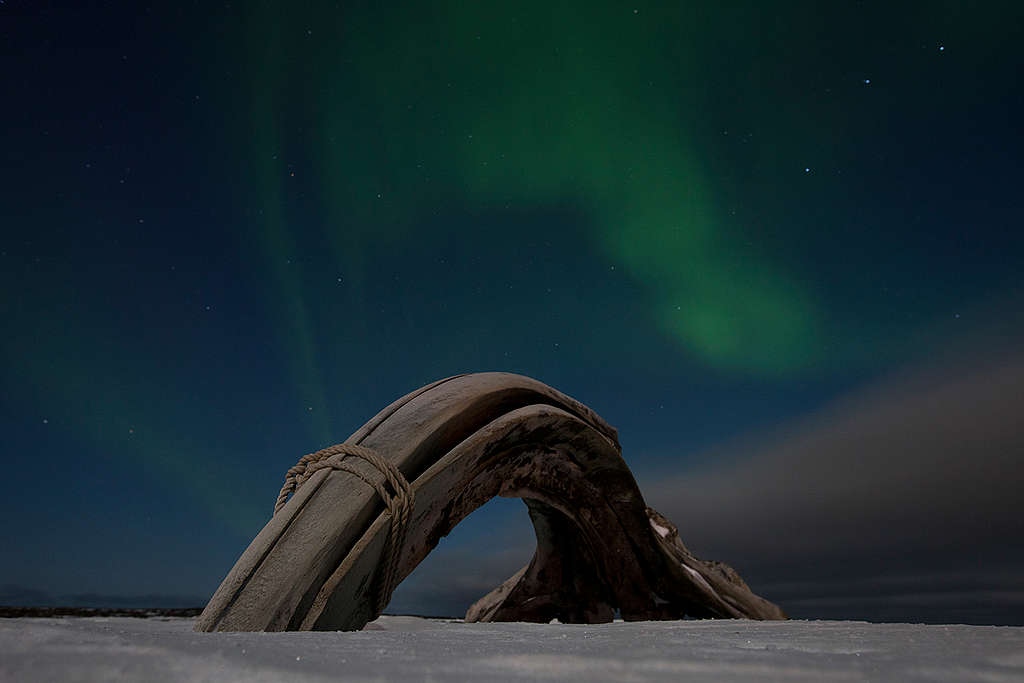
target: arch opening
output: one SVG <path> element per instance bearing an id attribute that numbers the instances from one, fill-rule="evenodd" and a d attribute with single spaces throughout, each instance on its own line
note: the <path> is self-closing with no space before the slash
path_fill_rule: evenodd
<path id="1" fill-rule="evenodd" d="M 396 588 L 383 614 L 454 618 L 462 618 L 471 605 L 530 561 L 536 546 L 535 535 L 526 510 L 521 500 L 495 497 L 473 512 L 454 527 Z"/>

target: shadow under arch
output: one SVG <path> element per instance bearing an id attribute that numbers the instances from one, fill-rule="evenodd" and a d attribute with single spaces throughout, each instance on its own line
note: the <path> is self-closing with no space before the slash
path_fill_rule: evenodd
<path id="1" fill-rule="evenodd" d="M 526 502 L 538 541 L 532 561 L 469 608 L 466 621 L 550 621 L 553 617 L 567 623 L 610 622 L 617 607 L 625 620 L 707 617 L 786 618 L 780 608 L 752 593 L 736 572 L 723 563 L 701 561 L 686 549 L 670 521 L 647 507 L 621 452 L 615 430 L 585 405 L 535 380 L 508 373 L 476 373 L 443 379 L 404 396 L 379 413 L 345 441 L 381 453 L 409 482 L 414 501 L 403 542 L 397 550 L 396 583 L 404 579 L 461 520 L 495 496 L 520 497 Z M 380 615 L 373 589 L 381 579 L 382 560 L 392 521 L 378 494 L 363 482 L 381 474 L 353 457 L 350 467 L 361 468 L 359 473 L 327 468 L 314 472 L 252 541 L 206 606 L 195 627 L 203 631 L 356 630 Z"/>

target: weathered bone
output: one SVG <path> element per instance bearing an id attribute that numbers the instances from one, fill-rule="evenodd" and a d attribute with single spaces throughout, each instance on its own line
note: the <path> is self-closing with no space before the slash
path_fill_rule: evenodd
<path id="1" fill-rule="evenodd" d="M 468 609 L 466 621 L 551 621 L 594 623 L 610 621 L 617 607 L 625 620 L 724 617 L 785 619 L 782 609 L 752 593 L 736 572 L 724 564 L 699 560 L 684 547 L 673 524 L 646 505 L 622 456 L 615 430 L 586 406 L 533 379 L 501 372 L 454 376 L 428 385 L 394 402 L 354 433 L 347 442 L 372 449 L 392 462 L 410 483 L 415 500 L 397 565 L 397 580 L 403 580 L 457 523 L 496 495 L 524 498 L 539 542 L 532 562 Z M 354 473 L 323 468 L 312 475 L 252 541 L 215 593 L 195 625 L 200 631 L 359 630 L 378 615 L 374 592 L 391 521 L 378 495 Z M 344 461 L 368 477 L 381 477 L 369 465 L 354 458 Z"/>

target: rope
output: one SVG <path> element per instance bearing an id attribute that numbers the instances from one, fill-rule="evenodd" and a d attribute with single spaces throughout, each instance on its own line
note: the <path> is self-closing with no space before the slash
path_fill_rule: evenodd
<path id="1" fill-rule="evenodd" d="M 317 471 L 328 468 L 347 472 L 354 475 L 372 487 L 380 495 L 391 517 L 391 524 L 383 553 L 386 563 L 383 573 L 379 573 L 376 610 L 379 615 L 387 605 L 397 582 L 399 556 L 405 540 L 409 518 L 413 509 L 414 495 L 408 482 L 394 464 L 371 449 L 357 444 L 341 443 L 303 456 L 296 465 L 288 470 L 274 509 L 274 516 L 282 509 L 292 495 Z M 371 479 L 344 461 L 346 456 L 353 456 L 368 462 L 384 476 L 384 480 Z M 390 485 L 390 491 L 384 486 L 385 482 Z"/>

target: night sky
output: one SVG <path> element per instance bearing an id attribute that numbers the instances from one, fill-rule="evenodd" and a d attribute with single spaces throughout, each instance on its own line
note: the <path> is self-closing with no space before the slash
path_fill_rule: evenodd
<path id="1" fill-rule="evenodd" d="M 550 2 L 66 3 L 0 0 L 0 261 L 2 461 L 7 480 L 0 508 L 0 604 L 202 605 L 268 518 L 285 472 L 301 455 L 342 440 L 392 400 L 432 380 L 462 372 L 498 370 L 528 374 L 584 402 L 615 426 L 646 500 L 672 519 L 695 554 L 732 563 L 753 587 L 795 617 L 1024 624 L 1024 520 L 1018 498 L 1024 486 L 1024 165 L 1024 2 Z M 535 541 L 522 502 L 497 500 L 465 520 L 396 592 L 389 611 L 456 615 L 528 561 Z"/>

